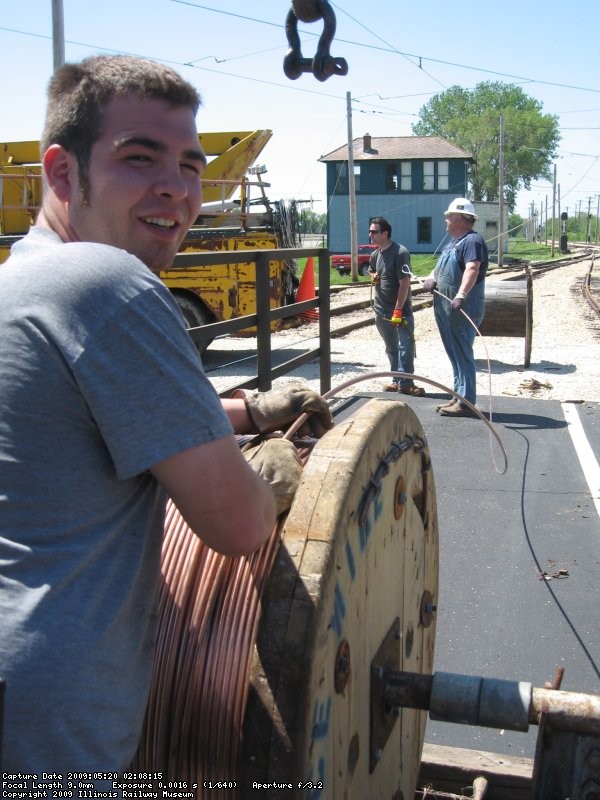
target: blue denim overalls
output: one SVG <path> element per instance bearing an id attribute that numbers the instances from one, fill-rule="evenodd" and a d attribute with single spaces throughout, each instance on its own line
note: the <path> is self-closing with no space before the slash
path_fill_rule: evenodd
<path id="1" fill-rule="evenodd" d="M 434 294 L 434 308 L 436 320 L 443 344 L 452 366 L 454 378 L 453 389 L 472 403 L 476 403 L 476 368 L 473 352 L 473 345 L 476 334 L 476 330 L 460 311 L 452 311 L 451 302 L 460 287 L 463 275 L 456 253 L 456 246 L 460 240 L 451 243 L 442 253 L 434 270 L 434 276 L 437 283 L 437 289 L 444 297 Z M 484 312 L 484 281 L 482 280 L 470 290 L 462 305 L 463 310 L 478 328 L 483 320 Z"/>

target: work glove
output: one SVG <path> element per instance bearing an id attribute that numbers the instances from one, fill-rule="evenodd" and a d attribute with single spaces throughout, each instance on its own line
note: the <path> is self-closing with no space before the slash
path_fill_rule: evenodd
<path id="1" fill-rule="evenodd" d="M 433 292 L 437 285 L 436 280 L 433 278 L 426 278 L 423 282 L 423 287 L 424 291 L 429 292 Z"/>
<path id="2" fill-rule="evenodd" d="M 293 443 L 289 440 L 281 438 L 273 438 L 261 441 L 258 445 L 247 444 L 242 450 L 244 458 L 254 471 L 270 484 L 274 493 L 278 516 L 290 508 L 302 476 L 302 463 L 299 455 Z"/>
<path id="3" fill-rule="evenodd" d="M 303 433 L 307 429 L 315 436 L 319 438 L 328 430 L 333 427 L 333 419 L 327 403 L 318 393 L 305 387 L 290 387 L 284 389 L 246 395 L 244 399 L 250 416 L 260 434 L 283 429 L 288 426 L 303 413 L 308 413 L 313 415 L 302 428 Z"/>
<path id="4" fill-rule="evenodd" d="M 464 300 L 464 296 L 457 294 L 451 302 L 451 307 L 452 311 L 459 311 L 462 307 Z"/>
<path id="5" fill-rule="evenodd" d="M 399 325 L 404 325 L 406 328 L 406 321 L 404 320 L 402 310 L 396 308 L 393 312 L 390 321 L 392 324 Z"/>

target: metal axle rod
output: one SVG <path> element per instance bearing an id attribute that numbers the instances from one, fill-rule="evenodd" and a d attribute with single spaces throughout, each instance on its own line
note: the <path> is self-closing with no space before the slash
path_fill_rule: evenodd
<path id="1" fill-rule="evenodd" d="M 539 724 L 540 715 L 545 714 L 546 723 L 555 729 L 596 736 L 600 736 L 600 696 L 534 687 L 529 683 L 437 672 L 432 675 L 385 670 L 381 678 L 384 684 L 383 697 L 386 708 L 407 707 L 428 710 L 431 719 L 435 720 L 526 732 L 531 724 Z"/>

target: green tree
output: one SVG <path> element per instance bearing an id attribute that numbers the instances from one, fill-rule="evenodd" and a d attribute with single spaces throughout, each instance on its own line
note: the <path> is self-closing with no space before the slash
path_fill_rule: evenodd
<path id="1" fill-rule="evenodd" d="M 523 227 L 527 221 L 517 213 L 510 213 L 508 221 L 508 235 L 512 237 L 523 236 Z"/>
<path id="2" fill-rule="evenodd" d="M 470 153 L 474 160 L 468 172 L 473 200 L 497 201 L 499 192 L 500 114 L 504 119 L 504 174 L 505 200 L 510 210 L 514 209 L 519 189 L 530 189 L 532 180 L 552 178 L 551 166 L 560 137 L 558 116 L 542 113 L 542 104 L 524 93 L 520 87 L 499 82 L 484 82 L 469 90 L 456 85 L 433 97 L 419 112 L 419 120 L 413 127 L 413 134 L 421 136 L 441 136 Z"/>
<path id="3" fill-rule="evenodd" d="M 327 214 L 319 214 L 309 209 L 303 209 L 300 214 L 300 228 L 302 233 L 307 234 L 322 234 L 326 232 L 327 220 Z"/>

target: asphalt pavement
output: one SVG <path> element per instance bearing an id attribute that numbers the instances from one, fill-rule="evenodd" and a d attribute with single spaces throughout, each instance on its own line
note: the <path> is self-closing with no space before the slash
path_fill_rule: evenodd
<path id="1" fill-rule="evenodd" d="M 424 398 L 386 396 L 392 402 L 402 399 L 412 407 L 424 428 L 430 450 L 436 487 L 440 545 L 440 582 L 434 670 L 529 682 L 540 688 L 553 678 L 558 665 L 566 668 L 561 689 L 600 694 L 600 484 L 588 486 L 588 480 L 596 480 L 600 450 L 600 403 L 562 404 L 558 401 L 507 397 L 492 397 L 492 421 L 509 458 L 506 474 L 498 474 L 504 460 L 486 425 L 479 419 L 440 417 L 434 406 L 447 396 L 429 394 Z M 425 739 L 430 743 L 530 757 L 534 756 L 537 727 L 522 733 L 428 721 Z M 379 394 L 365 393 L 340 410 L 340 418 L 353 411 L 359 403 Z M 581 425 L 578 446 L 573 442 L 567 417 Z M 481 408 L 489 415 L 485 400 Z"/>

